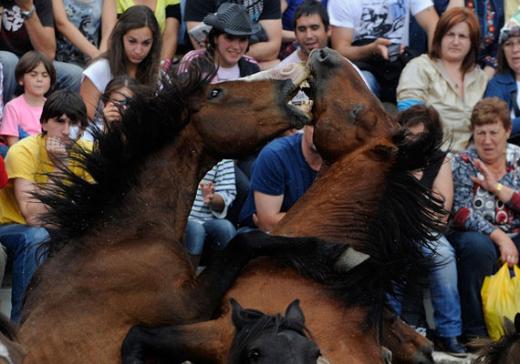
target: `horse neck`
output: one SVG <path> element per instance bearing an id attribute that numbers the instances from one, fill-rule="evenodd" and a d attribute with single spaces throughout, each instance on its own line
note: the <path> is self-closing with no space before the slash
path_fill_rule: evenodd
<path id="1" fill-rule="evenodd" d="M 126 226 L 132 226 L 135 234 L 142 230 L 148 237 L 155 236 L 169 240 L 182 241 L 187 220 L 200 180 L 209 169 L 216 163 L 217 159 L 206 155 L 202 141 L 188 126 L 181 133 L 173 144 L 164 148 L 154 155 L 148 158 L 140 175 L 135 189 L 130 192 L 126 201 L 125 211 L 132 211 L 131 221 L 127 222 Z"/>
<path id="2" fill-rule="evenodd" d="M 273 234 L 288 236 L 311 236 L 334 242 L 348 243 L 354 247 L 362 247 L 368 235 L 368 229 L 369 223 L 378 211 L 378 207 L 382 197 L 386 175 L 391 166 L 391 162 L 375 158 L 370 154 L 370 150 L 374 145 L 370 145 L 346 156 L 325 169 L 323 173 L 319 175 L 313 184 L 297 203 L 289 210 L 285 216 L 273 230 Z"/>

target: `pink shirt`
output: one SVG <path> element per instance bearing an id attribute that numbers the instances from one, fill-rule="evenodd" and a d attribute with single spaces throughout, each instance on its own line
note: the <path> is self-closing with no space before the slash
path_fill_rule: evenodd
<path id="1" fill-rule="evenodd" d="M 6 104 L 4 108 L 4 114 L 3 119 L 0 125 L 0 135 L 9 136 L 20 137 L 19 128 L 20 128 L 30 135 L 35 135 L 41 133 L 41 129 L 40 118 L 43 110 L 43 106 L 32 106 L 27 103 L 23 95 L 15 98 Z"/>

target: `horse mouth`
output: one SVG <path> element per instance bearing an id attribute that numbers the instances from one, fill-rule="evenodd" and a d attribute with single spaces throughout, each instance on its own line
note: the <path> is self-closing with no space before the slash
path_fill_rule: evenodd
<path id="1" fill-rule="evenodd" d="M 306 94 L 303 90 L 309 87 L 307 80 L 309 76 L 309 70 L 307 66 L 303 64 L 293 63 L 295 64 L 289 64 L 283 67 L 274 68 L 245 77 L 240 79 L 246 81 L 253 81 L 269 79 L 272 80 L 278 80 L 278 90 L 280 105 L 289 116 L 289 123 L 292 128 L 300 129 L 305 125 L 310 123 L 312 119 L 312 108 L 313 102 Z"/>

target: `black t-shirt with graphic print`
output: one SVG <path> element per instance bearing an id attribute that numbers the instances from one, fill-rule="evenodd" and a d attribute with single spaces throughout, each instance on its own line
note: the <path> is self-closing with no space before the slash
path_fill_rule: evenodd
<path id="1" fill-rule="evenodd" d="M 22 17 L 20 8 L 13 0 L 1 0 L 0 3 L 3 8 L 3 14 L 1 23 L 0 40 L 0 50 L 8 51 L 20 56 L 29 51 L 34 49 L 32 45 L 24 24 L 24 20 Z M 46 27 L 48 26 L 53 27 L 54 23 L 51 0 L 34 0 L 35 9 L 42 26 Z"/>
<path id="2" fill-rule="evenodd" d="M 240 4 L 245 6 L 251 18 L 254 22 L 258 22 L 260 20 L 277 19 L 281 19 L 281 9 L 280 0 L 189 0 L 186 4 L 185 15 L 184 17 L 185 21 L 194 21 L 201 22 L 206 15 L 216 12 L 219 5 L 225 2 L 230 2 Z"/>

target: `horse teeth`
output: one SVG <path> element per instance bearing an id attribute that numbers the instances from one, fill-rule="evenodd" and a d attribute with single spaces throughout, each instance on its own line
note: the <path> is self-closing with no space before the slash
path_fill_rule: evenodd
<path id="1" fill-rule="evenodd" d="M 310 85 L 308 81 L 307 80 L 306 78 L 300 85 L 300 87 L 299 85 L 300 89 L 305 88 L 310 88 Z"/>

